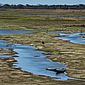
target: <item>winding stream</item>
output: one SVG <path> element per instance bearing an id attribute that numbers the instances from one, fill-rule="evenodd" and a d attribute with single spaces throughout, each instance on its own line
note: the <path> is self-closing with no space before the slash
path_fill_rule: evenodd
<path id="1" fill-rule="evenodd" d="M 26 71 L 37 75 L 41 75 L 48 76 L 55 79 L 62 80 L 66 80 L 71 79 L 73 78 L 68 77 L 66 73 L 67 72 L 62 73 L 58 73 L 54 71 L 45 70 L 48 68 L 59 69 L 66 68 L 67 66 L 58 62 L 54 62 L 47 58 L 45 54 L 45 52 L 37 50 L 37 49 L 29 45 L 17 44 L 9 44 L 11 43 L 4 40 L 0 40 L 0 48 L 7 49 L 11 48 L 13 51 L 17 52 L 17 54 L 13 55 L 4 55 L 0 56 L 0 58 L 14 57 L 17 61 L 17 62 L 13 64 L 13 67 L 16 68 L 20 68 L 24 71 Z M 59 32 L 60 36 L 61 37 L 57 37 L 57 38 L 65 40 L 68 40 L 74 43 L 85 44 L 85 39 L 83 39 L 80 37 L 80 33 L 68 34 L 62 33 L 64 32 Z M 12 34 L 15 33 L 13 34 L 17 33 L 15 34 L 19 33 L 17 34 L 21 33 L 19 34 L 23 33 L 27 33 L 27 31 L 22 31 L 24 32 L 15 30 L 13 30 L 8 31 L 10 30 L 1 30 L 0 33 L 1 34 L 10 34 L 10 31 L 11 31 Z M 31 33 L 29 30 L 28 33 Z"/>
<path id="2" fill-rule="evenodd" d="M 13 67 L 16 68 L 20 68 L 24 71 L 25 71 L 38 75 L 42 75 L 51 77 L 55 79 L 61 80 L 65 80 L 72 79 L 68 77 L 66 73 L 67 72 L 62 73 L 58 73 L 54 71 L 45 70 L 48 68 L 59 69 L 66 68 L 67 66 L 58 62 L 54 62 L 47 58 L 45 54 L 45 52 L 40 51 L 33 47 L 29 45 L 15 44 L 9 44 L 11 43 L 3 40 L 0 40 L 0 48 L 7 49 L 11 48 L 13 51 L 17 52 L 17 53 L 16 55 L 12 55 L 8 56 L 10 55 L 7 55 L 3 56 L 5 55 L 0 56 L 0 58 L 14 57 L 17 61 L 17 62 L 13 64 Z M 7 34 L 10 34 L 9 31 L 5 30 L 6 31 L 2 31 L 1 34 L 6 34 L 7 31 Z M 14 32 L 17 32 L 15 31 L 13 29 L 13 32 L 12 31 L 11 29 L 12 34 L 13 33 Z M 18 30 L 17 33 L 18 32 L 19 32 Z M 20 32 L 21 34 L 21 31 Z M 16 56 L 18 57 L 15 57 Z"/>
<path id="3" fill-rule="evenodd" d="M 83 38 L 82 39 L 81 34 L 84 34 L 85 35 L 84 31 L 83 33 L 78 33 L 66 34 L 62 32 L 58 33 L 60 34 L 60 37 L 55 37 L 63 40 L 71 41 L 69 42 L 80 44 L 85 44 L 85 38 Z"/>

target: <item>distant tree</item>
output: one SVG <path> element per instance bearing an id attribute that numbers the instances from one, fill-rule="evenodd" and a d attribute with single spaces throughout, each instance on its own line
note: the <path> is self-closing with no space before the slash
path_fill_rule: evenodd
<path id="1" fill-rule="evenodd" d="M 23 5 L 21 4 L 15 5 L 3 4 L 5 5 L 0 4 L 0 8 L 6 8 L 4 9 L 8 8 L 19 9 L 85 9 L 85 5 L 84 4 L 74 5 L 40 5 L 42 4 L 36 5 L 28 5 L 30 4 Z"/>
<path id="2" fill-rule="evenodd" d="M 2 4 L 0 4 L 0 8 L 2 8 Z"/>
<path id="3" fill-rule="evenodd" d="M 10 8 L 12 8 L 16 9 L 17 7 L 17 5 L 10 5 Z"/>
<path id="4" fill-rule="evenodd" d="M 30 5 L 28 4 L 24 5 L 27 7 L 24 8 L 30 8 Z"/>
<path id="5" fill-rule="evenodd" d="M 25 6 L 21 4 L 19 4 L 15 7 L 21 9 L 25 8 Z"/>
<path id="6" fill-rule="evenodd" d="M 8 4 L 5 4 L 4 3 L 3 8 L 9 8 L 12 7 Z"/>

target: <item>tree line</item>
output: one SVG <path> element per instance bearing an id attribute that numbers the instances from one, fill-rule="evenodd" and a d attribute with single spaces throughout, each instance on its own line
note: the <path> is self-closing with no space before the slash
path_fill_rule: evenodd
<path id="1" fill-rule="evenodd" d="M 23 5 L 21 4 L 15 5 L 3 4 L 5 5 L 0 4 L 0 8 L 4 8 L 17 9 L 85 9 L 85 5 L 84 4 L 74 5 L 28 5 L 30 4 Z"/>

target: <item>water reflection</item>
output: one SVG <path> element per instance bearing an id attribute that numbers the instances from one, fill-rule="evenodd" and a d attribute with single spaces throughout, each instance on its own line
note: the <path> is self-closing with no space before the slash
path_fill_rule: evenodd
<path id="1" fill-rule="evenodd" d="M 66 66 L 58 62 L 53 62 L 50 60 L 46 58 L 46 57 L 42 52 L 42 51 L 35 50 L 34 48 L 30 46 L 22 45 L 19 44 L 19 49 L 17 44 L 16 47 L 14 50 L 14 51 L 18 52 L 17 56 L 20 56 L 15 58 L 18 62 L 19 63 L 15 64 L 15 65 L 23 70 L 30 72 L 34 74 L 41 75 L 49 76 L 55 78 L 57 78 L 62 80 L 65 79 L 66 80 L 70 77 L 68 77 L 63 73 L 61 77 L 61 74 L 56 75 L 56 72 L 46 70 L 46 68 L 66 68 Z M 39 57 L 36 57 L 37 56 Z"/>
<path id="2" fill-rule="evenodd" d="M 39 51 L 37 50 L 33 47 L 28 45 L 16 44 L 12 45 L 8 47 L 5 46 L 6 41 L 3 41 L 3 45 L 4 46 L 0 45 L 1 48 L 6 48 L 4 47 L 9 48 L 10 47 L 12 49 L 14 49 L 12 50 L 18 53 L 14 55 L 11 56 L 13 57 L 17 60 L 16 64 L 15 62 L 13 66 L 16 68 L 20 68 L 25 71 L 30 72 L 37 75 L 42 75 L 51 77 L 55 79 L 64 80 L 71 79 L 66 75 L 65 71 L 64 73 L 61 73 L 57 74 L 57 72 L 46 70 L 48 68 L 53 68 L 57 69 L 62 68 L 66 68 L 66 65 L 62 64 L 58 62 L 53 62 L 47 58 L 46 57 L 42 51 Z M 8 55 L 6 56 L 7 55 L 4 56 L 0 56 L 1 57 L 6 58 L 4 57 L 8 57 Z M 15 57 L 16 56 L 18 57 Z M 36 57 L 37 56 L 39 57 Z"/>
<path id="3" fill-rule="evenodd" d="M 2 30 L 1 28 L 0 33 L 1 34 L 24 34 L 29 33 L 33 33 L 33 31 L 31 30 L 6 30 L 8 29 L 4 30 L 6 29 Z"/>
<path id="4" fill-rule="evenodd" d="M 82 39 L 81 34 L 85 34 L 84 32 L 82 33 L 73 33 L 71 34 L 59 33 L 60 35 L 60 37 L 56 37 L 63 40 L 67 40 L 73 43 L 84 44 L 85 44 L 85 38 L 83 38 Z M 63 37 L 63 35 L 64 35 L 64 36 Z"/>

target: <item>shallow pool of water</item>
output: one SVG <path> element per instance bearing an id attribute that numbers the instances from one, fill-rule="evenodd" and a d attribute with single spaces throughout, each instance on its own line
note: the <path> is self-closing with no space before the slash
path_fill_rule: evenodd
<path id="1" fill-rule="evenodd" d="M 64 80 L 71 79 L 67 76 L 66 72 L 58 74 L 57 73 L 57 72 L 46 70 L 48 68 L 57 68 L 55 69 L 59 68 L 57 69 L 62 68 L 66 68 L 67 66 L 58 62 L 54 62 L 49 59 L 46 57 L 44 52 L 37 50 L 33 47 L 29 45 L 15 44 L 11 44 L 10 46 L 6 46 L 6 44 L 10 44 L 9 43 L 5 41 L 1 41 L 0 46 L 0 48 L 7 48 L 5 49 L 9 48 L 7 49 L 11 48 L 14 49 L 12 50 L 16 52 L 19 54 L 13 55 L 7 56 L 9 55 L 5 56 L 7 55 L 3 56 L 0 56 L 0 58 L 14 57 L 17 61 L 17 62 L 13 64 L 13 67 L 16 68 L 20 68 L 25 71 L 38 75 L 42 75 L 51 77 L 55 79 Z M 3 46 L 2 44 L 3 42 Z M 15 57 L 16 56 L 18 57 Z"/>
<path id="2" fill-rule="evenodd" d="M 56 37 L 56 38 L 69 41 L 73 43 L 81 44 L 85 44 L 85 38 L 83 38 L 82 39 L 81 34 L 85 34 L 84 32 L 82 33 L 78 33 L 66 34 L 63 32 L 58 32 L 60 33 L 56 32 L 61 35 L 58 37 Z"/>
<path id="3" fill-rule="evenodd" d="M 0 34 L 21 34 L 32 33 L 34 31 L 30 30 L 15 30 L 3 29 L 5 30 L 1 29 L 0 30 Z"/>

